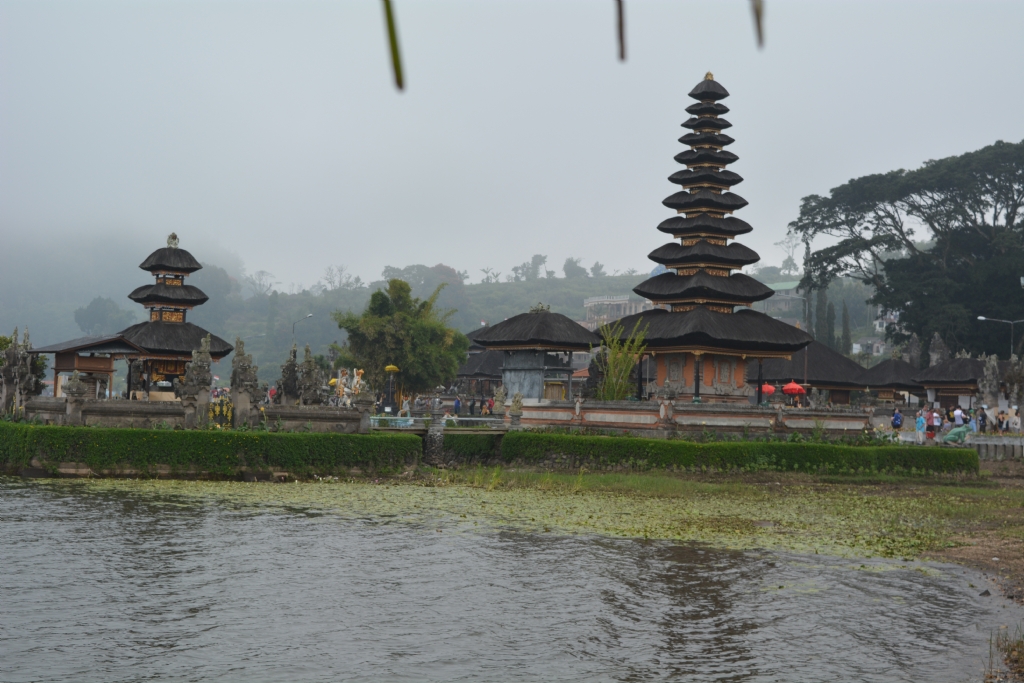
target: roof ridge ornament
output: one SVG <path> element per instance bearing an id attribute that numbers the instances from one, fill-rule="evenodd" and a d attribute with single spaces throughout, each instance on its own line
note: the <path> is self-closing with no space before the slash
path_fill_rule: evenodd
<path id="1" fill-rule="evenodd" d="M 536 305 L 531 307 L 529 313 L 550 312 L 550 305 L 545 306 L 543 303 L 539 302 Z"/>
<path id="2" fill-rule="evenodd" d="M 179 245 L 179 240 L 176 233 L 172 232 L 167 239 L 167 246 L 173 249 L 177 249 Z"/>
<path id="3" fill-rule="evenodd" d="M 705 74 L 704 80 L 714 80 L 713 72 L 709 71 Z"/>

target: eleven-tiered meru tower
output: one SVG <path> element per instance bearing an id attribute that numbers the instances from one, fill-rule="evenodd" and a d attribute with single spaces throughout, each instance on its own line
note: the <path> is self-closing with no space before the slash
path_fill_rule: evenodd
<path id="1" fill-rule="evenodd" d="M 772 297 L 773 290 L 738 270 L 760 260 L 756 252 L 732 240 L 753 230 L 748 223 L 731 215 L 748 203 L 730 189 L 744 180 L 726 167 L 739 159 L 725 148 L 735 140 L 722 132 L 733 125 L 721 117 L 730 110 L 720 102 L 730 95 L 709 73 L 688 95 L 698 101 L 685 110 L 693 116 L 681 125 L 691 131 L 679 140 L 690 148 L 676 155 L 675 160 L 686 167 L 668 178 L 683 188 L 662 202 L 680 214 L 662 222 L 657 228 L 677 239 L 654 250 L 648 257 L 669 270 L 638 285 L 633 291 L 655 303 L 659 308 L 620 319 L 627 336 L 635 327 L 646 328 L 647 350 L 656 358 L 658 392 L 685 397 L 700 396 L 710 400 L 745 401 L 755 390 L 747 384 L 746 362 L 789 356 L 811 342 L 812 338 L 799 329 L 751 309 L 752 303 Z"/>

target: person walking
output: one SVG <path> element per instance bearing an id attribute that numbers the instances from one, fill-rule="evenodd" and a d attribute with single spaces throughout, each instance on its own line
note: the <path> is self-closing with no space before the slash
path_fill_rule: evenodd
<path id="1" fill-rule="evenodd" d="M 476 415 L 476 397 L 472 397 L 469 406 L 469 414 L 471 417 Z"/>
<path id="2" fill-rule="evenodd" d="M 901 429 L 903 422 L 903 417 L 901 412 L 897 406 L 894 411 L 891 420 L 891 425 L 893 429 L 897 432 Z"/>
<path id="3" fill-rule="evenodd" d="M 916 443 L 922 446 L 925 442 L 926 420 L 922 411 L 918 410 L 916 415 L 915 426 L 915 433 Z"/>
<path id="4" fill-rule="evenodd" d="M 983 434 L 986 433 L 988 418 L 986 410 L 988 408 L 983 404 L 978 411 L 978 426 L 979 432 Z"/>
<path id="5" fill-rule="evenodd" d="M 454 404 L 453 409 L 454 407 L 454 414 L 457 416 L 461 414 L 462 403 L 460 398 L 457 394 L 455 397 Z"/>
<path id="6" fill-rule="evenodd" d="M 963 426 L 964 422 L 963 417 L 963 412 L 960 406 L 958 405 L 953 412 L 953 423 L 955 427 Z"/>

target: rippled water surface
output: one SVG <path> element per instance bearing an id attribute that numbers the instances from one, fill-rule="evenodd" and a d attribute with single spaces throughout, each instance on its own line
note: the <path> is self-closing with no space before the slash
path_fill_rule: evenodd
<path id="1" fill-rule="evenodd" d="M 460 531 L 454 521 L 332 515 L 307 509 L 264 508 L 160 494 L 160 487 L 141 492 L 56 482 L 27 483 L 0 479 L 0 681 L 124 681 L 579 681 L 583 680 L 874 681 L 979 681 L 991 629 L 1020 618 L 1000 597 L 979 598 L 980 578 L 953 566 L 864 562 L 772 553 L 715 550 L 692 545 L 505 531 Z"/>

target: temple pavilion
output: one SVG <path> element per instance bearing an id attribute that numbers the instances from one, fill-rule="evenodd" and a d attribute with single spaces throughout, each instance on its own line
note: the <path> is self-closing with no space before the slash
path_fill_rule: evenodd
<path id="1" fill-rule="evenodd" d="M 209 298 L 199 288 L 185 283 L 187 277 L 203 267 L 187 250 L 179 248 L 177 236 L 172 232 L 165 247 L 158 249 L 148 256 L 139 267 L 155 276 L 155 283 L 138 287 L 128 295 L 131 300 L 144 306 L 147 310 L 149 319 L 121 331 L 119 337 L 144 350 L 132 361 L 141 363 L 138 373 L 129 373 L 129 391 L 145 390 L 151 400 L 173 400 L 172 380 L 184 378 L 186 363 L 191 360 L 192 351 L 200 348 L 203 338 L 210 334 L 204 329 L 187 321 L 187 315 L 193 308 L 206 302 Z M 233 346 L 211 333 L 210 354 L 213 360 L 220 360 L 232 352 Z M 144 386 L 132 386 L 135 380 L 132 374 L 137 374 Z"/>
<path id="2" fill-rule="evenodd" d="M 172 232 L 165 247 L 155 250 L 139 267 L 153 274 L 156 283 L 138 287 L 128 297 L 147 309 L 149 319 L 112 335 L 84 337 L 32 350 L 34 354 L 54 354 L 54 379 L 55 395 L 60 396 L 61 374 L 78 371 L 89 388 L 88 397 L 102 398 L 113 381 L 115 360 L 124 359 L 130 362 L 128 389 L 132 397 L 153 400 L 175 400 L 172 380 L 184 378 L 186 363 L 191 360 L 193 350 L 199 350 L 203 340 L 209 333 L 204 329 L 187 321 L 187 315 L 193 308 L 206 302 L 208 298 L 199 288 L 185 283 L 187 277 L 203 267 L 188 251 L 178 248 L 178 237 Z M 211 335 L 210 354 L 213 360 L 219 360 L 232 352 L 233 347 L 218 336 Z"/>
<path id="3" fill-rule="evenodd" d="M 748 204 L 730 189 L 744 180 L 726 167 L 739 159 L 736 154 L 724 149 L 735 140 L 722 132 L 733 125 L 722 117 L 730 109 L 721 103 L 730 93 L 709 74 L 688 95 L 698 102 L 685 109 L 692 116 L 681 125 L 690 131 L 678 140 L 689 148 L 675 156 L 675 160 L 686 167 L 668 178 L 682 188 L 662 202 L 679 214 L 662 222 L 657 229 L 677 239 L 654 250 L 648 257 L 669 270 L 634 287 L 635 293 L 654 302 L 657 308 L 620 319 L 626 336 L 636 329 L 646 329 L 647 352 L 657 360 L 657 392 L 695 400 L 746 401 L 757 390 L 746 383 L 747 363 L 770 358 L 788 358 L 813 340 L 803 331 L 752 309 L 752 303 L 770 298 L 774 290 L 738 271 L 759 261 L 759 255 L 734 239 L 753 230 L 750 225 L 732 214 Z"/>
<path id="4" fill-rule="evenodd" d="M 525 400 L 569 400 L 573 394 L 573 373 L 572 354 L 597 348 L 601 342 L 599 337 L 566 316 L 552 312 L 546 307 L 538 305 L 529 312 L 517 315 L 502 322 L 473 332 L 473 342 L 489 351 L 497 351 L 503 353 L 501 369 L 502 383 L 509 397 L 520 392 Z"/>

